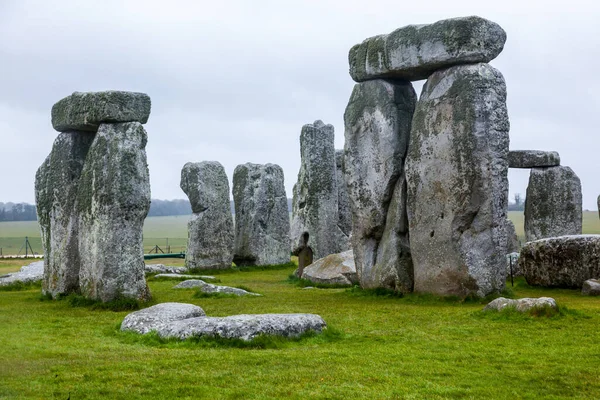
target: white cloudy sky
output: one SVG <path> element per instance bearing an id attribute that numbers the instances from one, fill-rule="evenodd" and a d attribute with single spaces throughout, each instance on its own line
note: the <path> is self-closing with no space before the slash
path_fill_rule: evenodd
<path id="1" fill-rule="evenodd" d="M 348 75 L 347 54 L 351 46 L 372 35 L 389 32 L 401 26 L 466 15 L 479 15 L 499 23 L 508 33 L 505 50 L 492 64 L 503 72 L 507 82 L 512 149 L 559 150 L 563 165 L 571 166 L 583 182 L 584 208 L 595 209 L 600 187 L 598 173 L 600 142 L 596 119 L 600 113 L 598 61 L 600 57 L 600 7 L 592 1 L 553 2 L 549 1 L 446 1 L 327 0 L 117 1 L 52 1 L 0 0 L 0 201 L 34 201 L 33 185 L 35 172 L 48 153 L 57 134 L 50 125 L 50 109 L 55 102 L 74 91 L 125 90 L 147 92 L 152 98 L 152 113 L 148 125 L 148 155 L 153 199 L 186 198 L 179 188 L 180 169 L 186 161 L 218 160 L 224 165 L 230 178 L 236 165 L 244 162 L 277 163 L 284 168 L 289 197 L 299 168 L 299 134 L 302 125 L 320 119 L 336 127 L 336 148 L 343 148 L 343 113 L 354 83 Z M 528 171 L 510 171 L 511 194 L 525 193 Z M 421 82 L 414 84 L 419 93 Z"/>

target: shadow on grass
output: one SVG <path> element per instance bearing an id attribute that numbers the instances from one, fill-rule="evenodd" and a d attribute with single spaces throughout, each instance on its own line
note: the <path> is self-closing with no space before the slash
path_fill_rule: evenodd
<path id="1" fill-rule="evenodd" d="M 120 325 L 115 334 L 118 337 L 125 343 L 142 345 L 155 347 L 174 348 L 223 348 L 228 349 L 232 348 L 247 349 L 280 349 L 300 345 L 310 345 L 323 344 L 342 340 L 344 335 L 338 330 L 332 327 L 325 328 L 321 333 L 313 331 L 308 331 L 297 337 L 286 337 L 275 335 L 260 335 L 249 341 L 240 339 L 226 338 L 215 336 L 196 336 L 183 340 L 175 338 L 161 338 L 154 331 L 143 335 L 132 332 L 126 332 L 120 331 Z"/>
<path id="2" fill-rule="evenodd" d="M 0 291 L 21 291 L 35 289 L 41 289 L 42 283 L 41 281 L 31 282 L 29 282 L 25 283 L 21 281 L 17 281 L 10 284 L 2 286 L 0 286 Z"/>
<path id="3" fill-rule="evenodd" d="M 331 284 L 315 283 L 309 280 L 298 278 L 295 274 L 290 274 L 285 282 L 302 288 L 307 287 L 313 287 L 327 289 L 333 289 L 348 288 L 348 285 L 336 284 Z"/>
<path id="4" fill-rule="evenodd" d="M 71 307 L 78 308 L 80 307 L 92 310 L 104 310 L 117 312 L 126 311 L 132 311 L 151 306 L 157 303 L 156 297 L 146 303 L 135 299 L 127 298 L 118 298 L 109 302 L 103 302 L 99 300 L 90 299 L 78 294 L 70 294 L 59 296 L 55 301 L 63 301 L 68 303 Z M 52 301 L 54 300 L 50 294 L 42 294 L 40 297 L 40 301 Z"/>

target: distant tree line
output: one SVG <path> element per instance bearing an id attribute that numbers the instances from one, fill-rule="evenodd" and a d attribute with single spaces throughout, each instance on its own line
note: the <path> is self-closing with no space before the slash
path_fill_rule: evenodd
<path id="1" fill-rule="evenodd" d="M 0 221 L 33 221 L 37 219 L 36 212 L 36 206 L 25 203 L 4 203 L 0 202 Z"/>
<path id="2" fill-rule="evenodd" d="M 524 199 L 522 198 L 520 193 L 516 193 L 514 196 L 514 201 L 513 203 L 509 202 L 508 209 L 508 211 L 524 211 Z"/>

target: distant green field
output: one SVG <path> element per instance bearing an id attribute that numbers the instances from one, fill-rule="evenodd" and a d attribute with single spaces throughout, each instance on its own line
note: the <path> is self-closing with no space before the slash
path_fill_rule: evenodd
<path id="1" fill-rule="evenodd" d="M 145 253 L 149 252 L 157 245 L 165 252 L 167 252 L 167 237 L 171 252 L 178 252 L 185 251 L 187 240 L 187 223 L 190 216 L 167 216 L 165 217 L 150 217 L 146 219 L 144 227 L 144 241 Z M 36 253 L 42 252 L 39 228 L 37 222 L 32 221 L 24 222 L 0 222 L 0 246 L 3 254 L 18 254 L 25 241 L 25 236 L 29 237 L 31 245 Z M 592 234 L 600 234 L 600 220 L 596 211 L 584 211 L 583 216 L 583 233 Z M 520 241 L 524 244 L 524 229 L 523 212 L 509 212 L 509 217 L 515 225 Z"/>

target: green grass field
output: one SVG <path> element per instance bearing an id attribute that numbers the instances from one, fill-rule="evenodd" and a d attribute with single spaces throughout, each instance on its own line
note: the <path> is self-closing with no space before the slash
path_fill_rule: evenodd
<path id="1" fill-rule="evenodd" d="M 213 317 L 244 313 L 317 313 L 325 319 L 333 333 L 265 348 L 238 348 L 216 343 L 162 343 L 119 332 L 118 328 L 126 313 L 71 306 L 67 301 L 40 301 L 39 288 L 24 291 L 0 292 L 0 398 L 13 399 L 142 399 L 188 399 L 291 398 L 348 399 L 353 398 L 376 399 L 392 398 L 403 399 L 596 399 L 600 397 L 600 298 L 583 298 L 578 291 L 535 289 L 518 280 L 513 293 L 518 297 L 553 296 L 567 310 L 561 315 L 549 318 L 500 314 L 484 314 L 480 303 L 464 303 L 418 296 L 388 298 L 345 289 L 322 289 L 304 290 L 286 281 L 293 268 L 247 272 L 223 272 L 218 277 L 224 285 L 242 285 L 265 296 L 256 298 L 193 298 L 193 290 L 172 290 L 176 282 L 148 280 L 156 302 L 176 301 L 197 304 Z M 3 260 L 0 271 L 15 269 L 19 263 Z"/>

